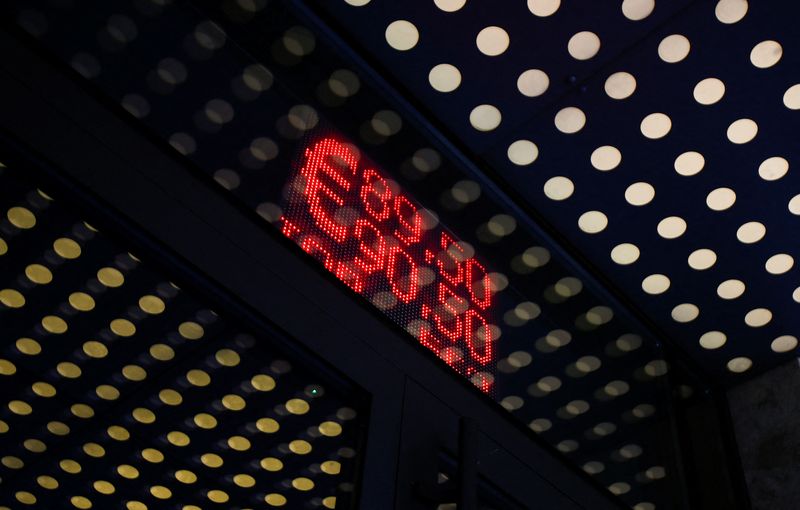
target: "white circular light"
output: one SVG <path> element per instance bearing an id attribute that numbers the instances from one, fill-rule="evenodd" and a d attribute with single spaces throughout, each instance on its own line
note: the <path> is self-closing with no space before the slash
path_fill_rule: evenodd
<path id="1" fill-rule="evenodd" d="M 746 15 L 748 8 L 748 4 L 747 0 L 720 0 L 715 7 L 715 15 L 720 22 L 727 24 L 732 24 L 738 22 Z"/>
<path id="2" fill-rule="evenodd" d="M 674 164 L 675 171 L 679 174 L 685 176 L 690 176 L 695 175 L 704 169 L 705 159 L 701 153 L 694 151 L 687 151 L 678 156 L 675 161 Z"/>
<path id="3" fill-rule="evenodd" d="M 581 215 L 578 220 L 578 226 L 584 233 L 595 234 L 601 232 L 608 226 L 608 220 L 605 214 L 599 211 L 588 211 Z"/>
<path id="4" fill-rule="evenodd" d="M 558 112 L 555 117 L 554 120 L 556 128 L 563 133 L 568 134 L 572 134 L 581 130 L 584 126 L 586 121 L 586 117 L 583 111 L 576 107 L 565 107 Z"/>
<path id="5" fill-rule="evenodd" d="M 631 243 L 623 243 L 614 247 L 611 252 L 611 259 L 616 263 L 620 265 L 628 265 L 637 261 L 640 256 L 640 251 L 638 247 Z"/>
<path id="6" fill-rule="evenodd" d="M 786 107 L 792 110 L 796 110 L 800 109 L 800 84 L 795 84 L 787 89 L 783 97 L 783 102 Z"/>
<path id="7" fill-rule="evenodd" d="M 454 12 L 460 10 L 466 4 L 466 0 L 434 0 L 435 5 L 441 10 L 445 12 Z"/>
<path id="8" fill-rule="evenodd" d="M 517 140 L 508 147 L 507 154 L 509 160 L 516 165 L 523 166 L 533 163 L 537 158 L 539 153 L 538 148 L 534 143 L 528 140 Z"/>
<path id="9" fill-rule="evenodd" d="M 653 186 L 645 182 L 637 182 L 628 187 L 625 192 L 625 198 L 628 203 L 635 206 L 642 206 L 651 202 L 655 195 L 655 190 Z"/>
<path id="10" fill-rule="evenodd" d="M 571 56 L 577 60 L 588 60 L 595 56 L 599 51 L 601 43 L 599 37 L 591 31 L 582 31 L 572 36 L 568 43 L 568 51 Z"/>
<path id="11" fill-rule="evenodd" d="M 727 339 L 726 335 L 719 331 L 712 331 L 705 333 L 700 337 L 699 342 L 702 347 L 709 350 L 718 348 L 722 346 L 726 343 Z"/>
<path id="12" fill-rule="evenodd" d="M 676 216 L 673 216 L 662 219 L 657 226 L 657 231 L 660 236 L 666 239 L 674 239 L 679 237 L 684 234 L 687 228 L 687 223 L 681 218 Z"/>
<path id="13" fill-rule="evenodd" d="M 548 180 L 544 185 L 544 192 L 547 197 L 555 201 L 560 201 L 568 198 L 574 193 L 574 184 L 569 178 L 561 176 L 557 176 Z"/>
<path id="14" fill-rule="evenodd" d="M 632 95 L 636 88 L 636 80 L 632 74 L 625 72 L 618 72 L 609 76 L 605 82 L 604 89 L 609 97 L 619 100 L 624 99 Z"/>
<path id="15" fill-rule="evenodd" d="M 759 68 L 768 68 L 774 66 L 781 59 L 783 51 L 782 47 L 778 42 L 771 40 L 767 40 L 758 44 L 751 50 L 750 59 L 752 64 Z"/>
<path id="16" fill-rule="evenodd" d="M 732 143 L 739 144 L 743 144 L 752 140 L 756 135 L 758 131 L 758 126 L 753 120 L 744 118 L 735 121 L 731 123 L 727 130 L 727 137 Z"/>
<path id="17" fill-rule="evenodd" d="M 658 55 L 664 62 L 671 63 L 676 63 L 685 59 L 689 54 L 691 46 L 690 42 L 685 36 L 678 34 L 674 34 L 664 38 L 659 45 L 658 50 Z"/>
<path id="18" fill-rule="evenodd" d="M 740 226 L 737 232 L 737 239 L 741 242 L 747 244 L 752 244 L 761 240 L 766 235 L 766 228 L 761 222 L 749 222 Z"/>
<path id="19" fill-rule="evenodd" d="M 725 86 L 723 82 L 716 78 L 707 78 L 697 83 L 692 94 L 697 102 L 703 105 L 711 105 L 716 103 L 721 100 L 725 92 Z"/>
<path id="20" fill-rule="evenodd" d="M 546 17 L 555 13 L 560 6 L 560 0 L 528 0 L 527 5 L 530 12 L 539 17 Z"/>
<path id="21" fill-rule="evenodd" d="M 765 308 L 758 308 L 750 311 L 745 315 L 745 322 L 748 326 L 753 327 L 761 327 L 765 325 L 771 321 L 772 317 L 772 312 Z"/>
<path id="22" fill-rule="evenodd" d="M 795 215 L 800 215 L 800 193 L 791 199 L 788 204 L 788 208 L 791 213 Z"/>
<path id="23" fill-rule="evenodd" d="M 503 28 L 496 26 L 489 26 L 481 30 L 476 37 L 476 44 L 480 52 L 488 56 L 497 56 L 505 52 L 509 46 L 510 40 L 508 33 Z"/>
<path id="24" fill-rule="evenodd" d="M 346 3 L 352 6 L 356 6 L 358 7 L 363 6 L 368 4 L 371 0 L 345 0 Z"/>
<path id="25" fill-rule="evenodd" d="M 734 279 L 723 281 L 717 288 L 717 293 L 720 298 L 728 300 L 735 299 L 741 296 L 744 292 L 746 288 L 744 282 Z"/>
<path id="26" fill-rule="evenodd" d="M 472 126 L 479 131 L 483 131 L 484 132 L 493 130 L 499 126 L 502 116 L 500 112 L 494 105 L 484 104 L 476 107 L 471 111 L 469 119 Z"/>
<path id="27" fill-rule="evenodd" d="M 442 63 L 433 67 L 429 73 L 429 83 L 434 89 L 440 92 L 451 92 L 458 88 L 462 80 L 461 74 L 458 68 L 450 64 Z"/>
<path id="28" fill-rule="evenodd" d="M 603 171 L 609 171 L 615 169 L 621 162 L 622 156 L 620 151 L 616 147 L 607 145 L 599 147 L 593 151 L 590 159 L 593 167 L 598 170 Z"/>
<path id="29" fill-rule="evenodd" d="M 691 253 L 688 258 L 688 263 L 691 268 L 697 270 L 705 270 L 713 266 L 717 260 L 717 256 L 715 252 L 709 249 L 698 249 Z"/>
<path id="30" fill-rule="evenodd" d="M 549 88 L 549 78 L 547 74 L 541 70 L 537 69 L 529 69 L 520 74 L 517 81 L 517 88 L 522 94 L 528 97 L 536 97 L 541 95 Z"/>
<path id="31" fill-rule="evenodd" d="M 649 16 L 655 8 L 655 0 L 624 0 L 621 8 L 625 17 L 633 21 L 639 21 Z"/>
<path id="32" fill-rule="evenodd" d="M 783 353 L 788 352 L 793 350 L 797 347 L 798 343 L 798 339 L 794 336 L 790 335 L 784 335 L 774 339 L 771 344 L 771 349 L 775 352 L 779 353 Z"/>
<path id="33" fill-rule="evenodd" d="M 741 373 L 746 371 L 750 369 L 752 365 L 752 360 L 746 357 L 737 357 L 732 359 L 727 363 L 727 367 L 729 371 L 736 373 Z"/>
<path id="34" fill-rule="evenodd" d="M 698 317 L 700 312 L 698 307 L 696 305 L 689 303 L 682 303 L 672 309 L 671 316 L 675 322 L 686 323 L 693 321 Z"/>
<path id="35" fill-rule="evenodd" d="M 760 164 L 758 172 L 761 178 L 768 181 L 775 181 L 785 176 L 789 169 L 789 163 L 784 157 L 774 156 L 765 160 Z"/>
<path id="36" fill-rule="evenodd" d="M 717 211 L 722 211 L 731 207 L 736 202 L 736 194 L 731 188 L 717 188 L 709 193 L 706 200 L 707 206 L 711 209 Z"/>
<path id="37" fill-rule="evenodd" d="M 765 268 L 770 274 L 777 275 L 786 273 L 794 266 L 794 260 L 792 256 L 788 254 L 777 254 L 770 257 L 765 264 Z"/>
<path id="38" fill-rule="evenodd" d="M 646 116 L 641 122 L 640 129 L 644 136 L 650 139 L 658 139 L 667 135 L 671 129 L 672 124 L 670 117 L 663 113 L 653 113 Z"/>
<path id="39" fill-rule="evenodd" d="M 406 20 L 397 20 L 389 24 L 385 32 L 385 37 L 388 44 L 393 48 L 399 51 L 407 51 L 414 47 L 419 42 L 419 33 L 415 25 Z"/>
<path id="40" fill-rule="evenodd" d="M 662 274 L 653 274 L 646 277 L 642 282 L 642 289 L 647 293 L 653 295 L 661 294 L 667 291 L 670 286 L 670 281 L 668 277 Z"/>

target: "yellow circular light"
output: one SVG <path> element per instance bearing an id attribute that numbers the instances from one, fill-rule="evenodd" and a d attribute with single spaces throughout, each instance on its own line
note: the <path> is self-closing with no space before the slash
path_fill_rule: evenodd
<path id="1" fill-rule="evenodd" d="M 287 502 L 287 498 L 280 494 L 275 493 L 271 493 L 266 495 L 265 502 L 271 506 L 279 507 L 284 506 Z"/>
<path id="2" fill-rule="evenodd" d="M 324 498 L 322 502 L 323 506 L 328 509 L 335 509 L 336 505 L 336 497 L 334 496 L 330 496 L 325 498 Z"/>
<path id="3" fill-rule="evenodd" d="M 98 359 L 106 357 L 108 354 L 108 348 L 103 344 L 97 341 L 91 340 L 84 343 L 82 348 L 85 354 L 90 357 Z"/>
<path id="4" fill-rule="evenodd" d="M 29 229 L 34 227 L 36 223 L 36 217 L 31 211 L 23 207 L 11 207 L 7 213 L 7 217 L 10 223 L 16 227 L 22 229 Z"/>
<path id="5" fill-rule="evenodd" d="M 188 435 L 182 432 L 178 431 L 172 431 L 167 434 L 167 440 L 175 446 L 182 447 L 186 446 L 190 443 L 190 439 Z"/>
<path id="6" fill-rule="evenodd" d="M 173 348 L 165 344 L 158 343 L 151 346 L 149 350 L 151 357 L 160 361 L 168 361 L 174 358 L 175 354 Z"/>
<path id="7" fill-rule="evenodd" d="M 128 501 L 126 504 L 126 510 L 148 510 L 148 506 L 143 503 L 138 501 Z"/>
<path id="8" fill-rule="evenodd" d="M 247 474 L 238 474 L 234 476 L 234 482 L 237 486 L 245 488 L 250 488 L 254 486 L 256 482 L 254 477 Z"/>
<path id="9" fill-rule="evenodd" d="M 314 488 L 314 482 L 308 478 L 304 477 L 299 477 L 292 480 L 292 486 L 296 489 L 302 491 L 308 491 Z"/>
<path id="10" fill-rule="evenodd" d="M 70 498 L 71 504 L 76 508 L 83 510 L 92 508 L 92 503 L 88 498 L 81 496 L 74 496 Z"/>
<path id="11" fill-rule="evenodd" d="M 251 380 L 251 384 L 256 390 L 261 391 L 270 391 L 275 388 L 276 384 L 275 380 L 271 376 L 263 374 L 255 375 Z"/>
<path id="12" fill-rule="evenodd" d="M 124 464 L 117 467 L 117 473 L 124 478 L 129 479 L 134 479 L 138 478 L 139 474 L 138 469 L 130 465 Z"/>
<path id="13" fill-rule="evenodd" d="M 244 451 L 248 450 L 251 446 L 250 441 L 246 438 L 242 436 L 231 436 L 227 441 L 228 446 L 232 449 L 238 451 Z"/>
<path id="14" fill-rule="evenodd" d="M 311 452 L 312 448 L 311 444 L 307 441 L 303 440 L 294 440 L 289 443 L 289 450 L 296 454 L 303 455 L 307 454 Z"/>
<path id="15" fill-rule="evenodd" d="M 27 403 L 23 401 L 19 400 L 13 400 L 8 403 L 8 407 L 14 414 L 21 415 L 29 415 L 32 411 L 32 407 Z"/>
<path id="16" fill-rule="evenodd" d="M 15 493 L 15 498 L 21 503 L 29 505 L 35 504 L 37 502 L 37 498 L 31 493 L 26 491 L 19 491 Z"/>
<path id="17" fill-rule="evenodd" d="M 213 502 L 218 503 L 223 503 L 228 501 L 229 497 L 227 493 L 221 490 L 215 490 L 211 490 L 207 493 L 207 497 Z"/>
<path id="18" fill-rule="evenodd" d="M 278 431 L 280 427 L 278 422 L 272 418 L 261 418 L 256 422 L 256 426 L 259 431 L 266 433 L 274 433 Z"/>
<path id="19" fill-rule="evenodd" d="M 113 425 L 107 428 L 107 434 L 113 439 L 119 441 L 125 441 L 129 439 L 130 435 L 129 431 L 125 428 L 117 425 Z"/>
<path id="20" fill-rule="evenodd" d="M 266 470 L 271 472 L 275 472 L 280 471 L 283 467 L 283 463 L 279 459 L 272 457 L 266 457 L 260 461 L 261 467 Z"/>
<path id="21" fill-rule="evenodd" d="M 93 488 L 98 492 L 105 495 L 109 495 L 114 493 L 115 489 L 114 485 L 107 481 L 102 480 L 98 480 L 93 483 Z"/>
<path id="22" fill-rule="evenodd" d="M 155 498 L 160 499 L 169 499 L 172 495 L 171 490 L 166 487 L 157 485 L 150 488 L 150 492 Z"/>
<path id="23" fill-rule="evenodd" d="M 212 429 L 217 426 L 217 421 L 215 417 L 207 413 L 200 413 L 194 416 L 194 423 L 199 427 L 205 429 Z"/>
<path id="24" fill-rule="evenodd" d="M 147 448 L 142 450 L 141 454 L 143 458 L 147 461 L 151 463 L 158 463 L 163 462 L 164 458 L 163 453 L 156 449 L 152 448 Z"/>
<path id="25" fill-rule="evenodd" d="M 52 271 L 46 267 L 40 264 L 31 264 L 26 267 L 25 272 L 27 278 L 34 283 L 42 285 L 51 283 L 53 279 Z"/>
<path id="26" fill-rule="evenodd" d="M 86 293 L 82 292 L 77 292 L 70 294 L 68 300 L 71 306 L 75 309 L 79 311 L 85 312 L 90 311 L 95 308 L 95 302 L 94 298 L 90 295 Z"/>
<path id="27" fill-rule="evenodd" d="M 286 402 L 286 407 L 289 412 L 296 415 L 306 414 L 310 408 L 309 403 L 303 400 L 294 398 Z"/>
<path id="28" fill-rule="evenodd" d="M 229 394 L 224 396 L 222 400 L 223 406 L 229 410 L 238 411 L 244 409 L 246 405 L 245 400 L 241 396 L 233 394 Z"/>
<path id="29" fill-rule="evenodd" d="M 47 448 L 45 443 L 37 439 L 26 439 L 23 443 L 24 448 L 34 453 L 40 453 L 45 452 Z"/>
<path id="30" fill-rule="evenodd" d="M 147 376 L 145 369 L 137 365 L 128 365 L 122 368 L 122 373 L 125 378 L 134 381 L 140 381 L 144 380 Z"/>
<path id="31" fill-rule="evenodd" d="M 28 338 L 21 338 L 16 341 L 16 346 L 17 350 L 24 354 L 29 355 L 38 355 L 42 351 L 40 344 L 35 340 Z"/>
<path id="32" fill-rule="evenodd" d="M 80 377 L 82 372 L 80 368 L 75 364 L 71 362 L 62 362 L 57 365 L 57 370 L 60 375 L 64 377 L 73 379 Z"/>
<path id="33" fill-rule="evenodd" d="M 68 327 L 67 323 L 61 318 L 57 316 L 46 316 L 41 321 L 43 328 L 47 331 L 53 334 L 62 334 L 67 331 Z"/>
<path id="34" fill-rule="evenodd" d="M 135 408 L 132 412 L 133 418 L 140 423 L 149 424 L 153 423 L 156 419 L 155 414 L 150 410 L 146 408 Z"/>
<path id="35" fill-rule="evenodd" d="M 124 276 L 118 269 L 111 267 L 107 267 L 100 269 L 97 273 L 97 278 L 105 287 L 116 288 L 122 286 L 124 282 Z"/>
<path id="36" fill-rule="evenodd" d="M 188 321 L 180 324 L 178 330 L 180 335 L 185 338 L 191 340 L 195 340 L 200 339 L 204 335 L 204 331 L 203 327 L 199 324 L 195 322 Z"/>
<path id="37" fill-rule="evenodd" d="M 23 295 L 18 291 L 14 289 L 2 289 L 0 292 L 0 303 L 10 308 L 20 308 L 24 306 L 26 301 Z"/>
<path id="38" fill-rule="evenodd" d="M 201 456 L 201 462 L 208 467 L 217 468 L 223 465 L 223 459 L 219 455 L 212 453 L 206 453 Z"/>
<path id="39" fill-rule="evenodd" d="M 163 300 L 157 296 L 151 295 L 147 295 L 140 298 L 139 303 L 139 307 L 146 313 L 155 315 L 164 312 L 166 306 Z"/>
<path id="40" fill-rule="evenodd" d="M 215 354 L 215 358 L 219 364 L 223 366 L 230 367 L 237 366 L 240 362 L 240 357 L 238 353 L 230 349 L 221 349 Z"/>
<path id="41" fill-rule="evenodd" d="M 330 475 L 338 475 L 341 471 L 341 464 L 337 461 L 329 460 L 331 461 L 326 461 L 322 463 L 320 467 L 323 472 Z"/>
<path id="42" fill-rule="evenodd" d="M 94 416 L 94 410 L 90 406 L 86 404 L 79 403 L 77 404 L 73 404 L 70 409 L 73 415 L 77 417 L 85 419 L 90 418 Z"/>
<path id="43" fill-rule="evenodd" d="M 0 420 L 0 434 L 3 434 L 8 432 L 10 428 L 6 422 L 2 420 Z"/>
<path id="44" fill-rule="evenodd" d="M 59 462 L 59 467 L 64 471 L 70 474 L 76 474 L 80 472 L 82 468 L 80 464 L 74 460 L 68 459 L 64 459 Z"/>
<path id="45" fill-rule="evenodd" d="M 100 445 L 96 443 L 91 442 L 83 445 L 82 450 L 88 455 L 94 458 L 102 458 L 105 454 L 105 449 Z"/>
<path id="46" fill-rule="evenodd" d="M 119 390 L 113 386 L 109 385 L 101 385 L 97 387 L 95 391 L 98 396 L 99 397 L 105 400 L 115 400 L 119 398 L 120 394 Z"/>
<path id="47" fill-rule="evenodd" d="M 206 386 L 210 384 L 211 378 L 204 370 L 194 369 L 189 371 L 186 375 L 186 379 L 193 385 L 202 387 Z"/>
<path id="48" fill-rule="evenodd" d="M 134 324 L 130 321 L 126 319 L 115 319 L 111 321 L 110 326 L 111 331 L 117 335 L 123 337 L 129 337 L 133 336 L 136 332 L 136 328 Z"/>
<path id="49" fill-rule="evenodd" d="M 197 482 L 197 476 L 192 471 L 186 470 L 179 470 L 175 472 L 175 478 L 180 482 L 186 484 L 191 484 Z"/>
<path id="50" fill-rule="evenodd" d="M 16 367 L 13 363 L 9 361 L 4 359 L 0 359 L 0 375 L 8 376 L 13 375 L 16 371 Z"/>
<path id="51" fill-rule="evenodd" d="M 332 421 L 326 421 L 319 425 L 319 432 L 325 436 L 334 437 L 340 435 L 342 432 L 342 428 L 340 424 Z"/>
<path id="52" fill-rule="evenodd" d="M 81 247 L 77 242 L 69 238 L 58 238 L 53 244 L 54 251 L 63 258 L 68 259 L 77 259 L 81 254 Z"/>
<path id="53" fill-rule="evenodd" d="M 17 457 L 13 456 L 4 456 L 0 461 L 4 466 L 10 469 L 20 469 L 25 466 L 23 461 Z"/>
<path id="54" fill-rule="evenodd" d="M 62 422 L 58 421 L 52 421 L 47 424 L 47 428 L 49 432 L 55 435 L 60 436 L 64 436 L 69 434 L 70 430 L 69 426 Z"/>
<path id="55" fill-rule="evenodd" d="M 56 489 L 59 485 L 58 481 L 54 478 L 50 476 L 45 475 L 37 476 L 37 483 L 42 487 L 46 489 L 51 490 Z"/>
<path id="56" fill-rule="evenodd" d="M 55 396 L 56 392 L 55 387 L 48 383 L 44 382 L 37 382 L 32 385 L 32 389 L 34 393 L 41 397 L 48 398 Z"/>
<path id="57" fill-rule="evenodd" d="M 159 392 L 159 399 L 164 403 L 168 405 L 175 406 L 182 404 L 182 396 L 176 391 L 172 389 L 164 389 Z"/>
<path id="58" fill-rule="evenodd" d="M 4 239 L 0 238 L 0 256 L 5 255 L 8 251 L 8 245 Z"/>

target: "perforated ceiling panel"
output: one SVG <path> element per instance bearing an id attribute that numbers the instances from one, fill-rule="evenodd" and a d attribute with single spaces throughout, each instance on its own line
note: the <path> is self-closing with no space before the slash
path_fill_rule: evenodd
<path id="1" fill-rule="evenodd" d="M 348 0 L 324 4 L 330 16 L 395 82 L 412 93 L 440 125 L 485 160 L 514 194 L 538 213 L 673 341 L 720 381 L 731 383 L 785 361 L 797 346 L 799 287 L 795 259 L 800 252 L 800 242 L 794 233 L 800 213 L 795 135 L 800 127 L 800 37 L 796 30 L 798 5 L 777 0 L 753 3 L 740 0 L 677 2 L 626 0 L 622 2 L 567 2 L 535 0 L 502 3 L 458 0 L 413 3 Z"/>

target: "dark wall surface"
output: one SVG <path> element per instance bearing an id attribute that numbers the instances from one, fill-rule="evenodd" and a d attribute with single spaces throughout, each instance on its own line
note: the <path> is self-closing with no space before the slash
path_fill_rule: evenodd
<path id="1" fill-rule="evenodd" d="M 729 393 L 731 411 L 753 509 L 795 510 L 800 500 L 800 399 L 796 393 L 800 388 L 800 364 L 795 361 L 772 370 L 747 383 L 732 389 Z"/>

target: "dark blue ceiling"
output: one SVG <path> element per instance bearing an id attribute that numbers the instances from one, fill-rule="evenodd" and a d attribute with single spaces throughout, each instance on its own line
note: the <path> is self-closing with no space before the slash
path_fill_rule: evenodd
<path id="1" fill-rule="evenodd" d="M 786 91 L 800 81 L 800 36 L 795 29 L 800 9 L 795 3 L 776 0 L 754 3 L 737 0 L 655 3 L 652 13 L 635 22 L 622 11 L 646 13 L 652 1 L 564 2 L 550 17 L 535 16 L 524 2 L 362 2 L 341 0 L 323 5 L 331 24 L 424 111 L 468 153 L 484 161 L 486 172 L 562 237 L 566 246 L 650 319 L 663 333 L 719 380 L 732 383 L 785 361 L 794 353 L 800 322 L 796 313 L 800 296 L 798 273 L 793 261 L 800 253 L 800 239 L 792 233 L 798 222 L 800 185 L 795 170 L 798 150 L 794 139 L 800 126 L 799 99 Z M 502 27 L 510 41 L 507 49 L 496 57 L 481 53 L 475 38 L 488 26 Z M 399 19 L 414 24 L 419 35 L 416 45 L 403 52 L 387 42 L 387 27 Z M 585 61 L 573 58 L 568 51 L 569 38 L 583 30 L 595 33 L 601 42 L 598 53 Z M 429 82 L 429 70 L 444 62 L 459 69 L 461 82 L 451 93 L 438 92 Z M 516 87 L 520 73 L 537 68 L 549 76 L 549 88 L 538 97 L 526 97 Z M 470 111 L 483 103 L 496 107 L 502 116 L 498 128 L 483 132 L 470 125 Z M 670 35 L 684 36 L 690 45 L 687 57 L 672 63 L 659 56 L 659 45 Z M 614 99 L 605 92 L 607 78 L 622 71 L 635 79 L 635 90 L 628 98 Z M 582 110 L 586 124 L 573 134 L 562 133 L 554 124 L 557 113 L 568 106 Z M 517 140 L 528 140 L 538 147 L 538 159 L 520 166 L 509 161 L 508 148 Z M 695 99 L 695 86 L 709 77 L 724 83 L 724 93 L 719 101 L 705 105 Z M 590 163 L 594 149 L 613 145 L 621 155 L 621 163 L 612 170 L 599 171 Z M 672 123 L 667 135 L 653 139 L 642 134 L 642 121 L 652 113 L 664 113 Z M 752 119 L 758 128 L 753 140 L 736 144 L 728 138 L 729 125 L 740 119 Z M 676 171 L 676 157 L 690 151 L 703 155 L 703 170 L 696 169 Z M 639 250 L 638 260 L 620 265 L 610 257 L 615 246 L 631 244 Z M 548 199 L 544 186 L 554 177 L 562 177 L 550 184 L 573 185 L 573 192 L 564 200 Z M 686 231 L 679 236 L 665 232 L 673 219 L 663 224 L 665 237 L 659 233 L 659 222 L 672 216 L 684 220 Z M 717 98 L 718 81 L 706 81 L 696 92 L 705 104 Z M 771 175 L 761 163 L 777 156 L 789 163 L 785 176 L 778 159 Z M 667 276 L 669 288 L 644 291 L 643 285 L 667 281 L 650 275 Z M 588 230 L 603 230 L 589 234 L 579 227 L 579 220 L 587 211 Z M 614 253 L 628 254 L 637 251 L 628 246 Z M 529 6 L 555 3 L 530 1 Z"/>

